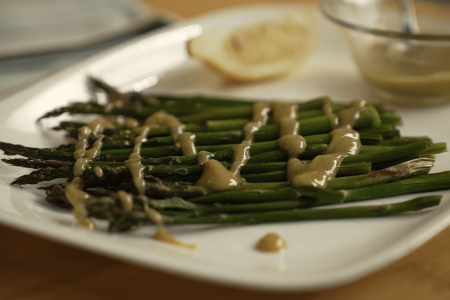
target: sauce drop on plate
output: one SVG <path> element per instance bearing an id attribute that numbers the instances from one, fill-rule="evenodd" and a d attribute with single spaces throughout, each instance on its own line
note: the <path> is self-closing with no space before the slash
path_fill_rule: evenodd
<path id="1" fill-rule="evenodd" d="M 268 233 L 258 241 L 255 248 L 260 251 L 265 252 L 279 252 L 283 251 L 287 248 L 285 240 L 278 235 L 274 233 Z"/>

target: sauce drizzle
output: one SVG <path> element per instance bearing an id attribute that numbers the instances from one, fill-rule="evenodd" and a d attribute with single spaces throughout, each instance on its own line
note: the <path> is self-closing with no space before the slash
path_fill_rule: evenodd
<path id="1" fill-rule="evenodd" d="M 145 194 L 145 181 L 143 177 L 143 170 L 146 168 L 141 163 L 140 149 L 142 144 L 146 139 L 151 128 L 161 126 L 168 126 L 175 145 L 181 147 L 184 155 L 191 155 L 196 154 L 196 149 L 194 143 L 195 139 L 195 135 L 188 133 L 183 133 L 185 126 L 174 116 L 163 111 L 159 111 L 146 118 L 145 125 L 140 128 L 139 136 L 135 138 L 135 145 L 133 150 L 125 164 L 131 172 L 135 186 L 138 192 L 138 196 L 142 203 L 144 211 L 149 219 L 154 223 L 158 225 L 158 229 L 153 239 L 188 248 L 196 248 L 196 245 L 188 245 L 177 240 L 167 231 L 163 227 L 163 219 L 160 213 L 156 210 L 149 207 L 147 198 Z M 130 210 L 132 209 L 132 198 L 130 202 L 128 195 L 124 191 L 120 197 L 123 207 Z"/>
<path id="2" fill-rule="evenodd" d="M 73 213 L 78 225 L 91 230 L 95 228 L 95 224 L 87 216 L 87 211 L 85 205 L 85 201 L 96 198 L 83 191 L 82 180 L 79 176 L 81 176 L 90 162 L 97 157 L 100 153 L 104 136 L 102 133 L 105 128 L 110 129 L 114 128 L 114 124 L 109 121 L 115 122 L 117 118 L 105 117 L 101 117 L 78 129 L 78 140 L 75 146 L 74 157 L 76 160 L 73 167 L 73 173 L 75 177 L 73 178 L 72 182 L 65 187 L 65 193 L 67 198 L 73 207 Z M 91 149 L 86 150 L 90 136 L 96 137 L 96 139 Z M 98 178 L 103 176 L 103 171 L 99 166 L 93 169 Z"/>
<path id="3" fill-rule="evenodd" d="M 271 104 L 267 103 L 255 103 L 253 106 L 253 119 L 245 125 L 243 129 L 245 138 L 240 144 L 233 147 L 233 162 L 228 171 L 218 160 L 210 159 L 211 155 L 200 152 L 202 154 L 198 156 L 198 164 L 202 164 L 204 166 L 202 174 L 196 185 L 209 187 L 214 190 L 225 190 L 243 183 L 244 181 L 240 175 L 240 170 L 247 162 L 250 157 L 249 151 L 252 143 L 254 133 L 267 123 L 269 113 L 271 109 Z"/>
<path id="4" fill-rule="evenodd" d="M 79 177 L 74 177 L 70 184 L 65 187 L 65 194 L 67 198 L 73 207 L 73 214 L 78 226 L 83 227 L 92 231 L 95 227 L 95 223 L 86 215 L 88 214 L 84 203 L 90 199 L 95 199 L 95 197 L 83 191 L 82 179 Z"/>
<path id="5" fill-rule="evenodd" d="M 310 185 L 318 187 L 326 187 L 328 181 L 336 176 L 340 165 L 345 157 L 352 155 L 357 155 L 361 146 L 359 133 L 353 130 L 352 127 L 358 118 L 366 103 L 364 100 L 354 100 L 349 104 L 348 108 L 344 109 L 339 112 L 338 127 L 331 132 L 332 140 L 328 146 L 325 154 L 316 156 L 308 165 L 295 158 L 291 158 L 288 162 L 287 167 L 287 175 L 289 182 L 293 185 Z M 323 106 L 325 114 L 331 116 L 332 107 L 330 99 L 325 99 Z"/>

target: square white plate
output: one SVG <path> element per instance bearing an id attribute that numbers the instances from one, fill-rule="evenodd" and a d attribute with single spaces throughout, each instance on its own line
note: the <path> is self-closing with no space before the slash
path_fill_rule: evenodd
<path id="1" fill-rule="evenodd" d="M 199 245 L 199 251 L 182 249 L 149 239 L 156 227 L 150 226 L 131 233 L 110 234 L 105 231 L 106 225 L 100 222 L 99 230 L 90 233 L 75 227 L 70 213 L 46 203 L 42 192 L 26 185 L 23 189 L 9 186 L 12 179 L 27 172 L 1 162 L 0 175 L 0 222 L 11 226 L 85 249 L 167 271 L 211 281 L 253 288 L 280 290 L 310 290 L 339 285 L 366 275 L 405 255 L 426 241 L 450 223 L 449 192 L 445 191 L 442 204 L 435 210 L 387 218 L 296 222 L 247 226 L 169 226 L 170 232 L 185 242 Z M 34 121 L 45 112 L 74 100 L 88 99 L 83 79 L 88 71 L 102 76 L 110 82 L 125 88 L 130 87 L 129 76 L 148 77 L 147 84 L 155 83 L 156 74 L 160 79 L 153 89 L 160 91 L 176 93 L 207 93 L 256 99 L 305 99 L 325 95 L 346 101 L 356 98 L 374 99 L 370 89 L 360 78 L 340 38 L 338 30 L 320 18 L 321 38 L 316 53 L 298 73 L 282 80 L 248 85 L 233 85 L 214 74 L 197 61 L 188 57 L 185 41 L 199 33 L 199 27 L 186 25 L 200 24 L 204 30 L 220 29 L 275 15 L 305 5 L 272 5 L 247 6 L 220 11 L 181 23 L 93 58 L 54 76 L 0 103 L 0 140 L 37 147 L 56 146 L 62 137 L 40 130 Z M 446 129 L 450 124 L 450 106 L 431 108 L 406 108 L 398 109 L 404 120 L 403 135 L 429 135 L 436 142 L 450 142 Z M 281 254 L 265 254 L 256 252 L 253 248 L 255 241 L 268 232 L 276 232 L 286 239 L 288 250 Z M 433 172 L 450 169 L 449 154 L 440 154 Z M 373 204 L 401 201 L 412 198 L 411 195 L 369 202 Z"/>

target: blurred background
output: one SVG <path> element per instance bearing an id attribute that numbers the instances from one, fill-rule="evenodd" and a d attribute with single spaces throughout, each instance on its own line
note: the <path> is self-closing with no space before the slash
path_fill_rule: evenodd
<path id="1" fill-rule="evenodd" d="M 181 18 L 187 18 L 216 9 L 240 4 L 272 1 L 238 0 L 219 1 L 199 0 L 184 1 L 176 0 L 25 0 L 0 0 L 0 97 L 3 98 L 24 88 L 42 78 L 133 37 L 165 26 Z M 281 2 L 296 2 L 294 1 L 277 1 Z M 306 2 L 317 2 L 311 0 Z"/>
<path id="2" fill-rule="evenodd" d="M 0 96 L 4 97 L 46 76 L 84 59 L 92 55 L 140 34 L 165 26 L 176 19 L 175 15 L 155 10 L 147 3 L 127 0 L 3 0 L 0 3 Z"/>

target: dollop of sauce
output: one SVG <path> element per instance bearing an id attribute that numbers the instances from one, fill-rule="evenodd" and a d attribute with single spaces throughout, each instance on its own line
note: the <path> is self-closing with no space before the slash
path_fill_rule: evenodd
<path id="1" fill-rule="evenodd" d="M 264 252 L 279 252 L 283 251 L 287 248 L 285 240 L 275 233 L 268 233 L 258 241 L 255 247 L 258 250 Z"/>
<path id="2" fill-rule="evenodd" d="M 200 151 L 197 155 L 198 163 L 198 165 L 203 165 L 210 159 L 214 156 L 212 153 L 208 152 L 203 150 L 204 151 Z"/>
<path id="3" fill-rule="evenodd" d="M 340 164 L 345 157 L 345 155 L 339 154 L 328 154 L 324 155 L 317 155 L 310 163 L 306 164 L 295 158 L 288 161 L 287 172 L 288 179 L 291 184 L 296 186 L 305 185 L 309 185 L 319 187 L 325 187 L 328 181 L 336 176 Z"/>
<path id="4" fill-rule="evenodd" d="M 97 177 L 101 177 L 99 178 L 103 177 L 103 171 L 101 167 L 100 166 L 96 166 L 94 169 L 94 171 Z"/>
<path id="5" fill-rule="evenodd" d="M 286 151 L 290 160 L 292 158 L 296 158 L 302 153 L 303 153 L 306 147 L 306 143 L 305 138 L 299 135 L 284 135 L 286 136 L 282 136 L 278 141 L 278 144 L 281 149 Z"/>
<path id="6" fill-rule="evenodd" d="M 123 208 L 125 212 L 129 213 L 132 211 L 133 207 L 133 199 L 132 195 L 122 190 L 117 191 L 117 195 L 120 201 L 121 201 L 122 207 Z"/>
<path id="7" fill-rule="evenodd" d="M 240 178 L 223 166 L 218 160 L 211 159 L 203 164 L 203 171 L 201 176 L 196 183 L 197 186 L 204 186 L 210 188 L 214 190 L 221 191 L 226 190 L 233 186 L 237 186 L 240 182 Z"/>

